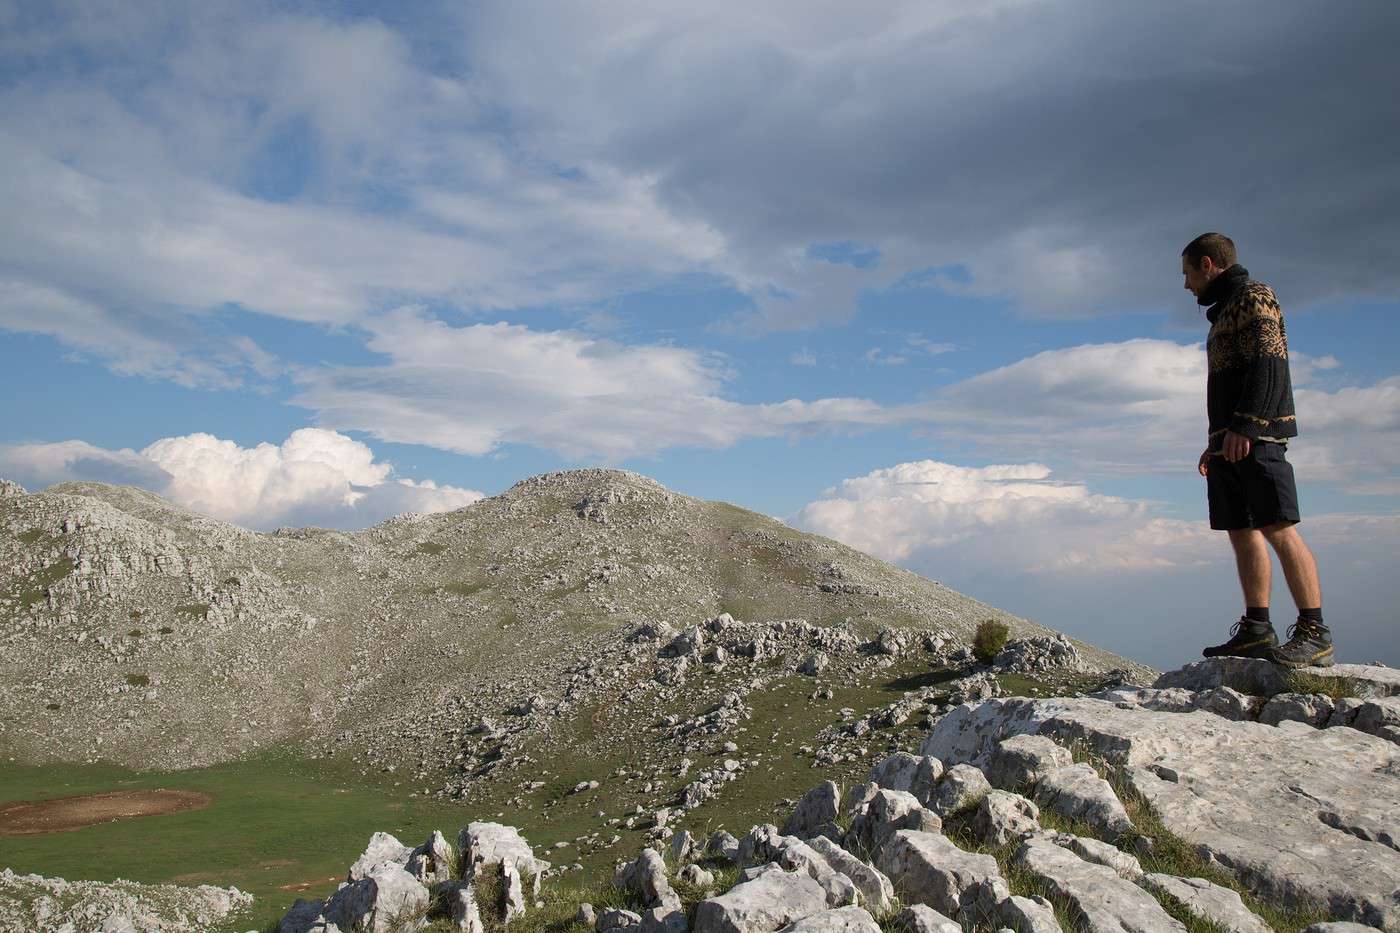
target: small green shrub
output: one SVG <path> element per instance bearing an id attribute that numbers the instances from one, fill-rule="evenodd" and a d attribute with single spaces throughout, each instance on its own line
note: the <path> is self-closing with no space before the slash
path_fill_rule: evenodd
<path id="1" fill-rule="evenodd" d="M 446 546 L 433 542 L 423 542 L 418 544 L 417 549 L 419 552 L 434 556 L 440 554 L 446 550 Z"/>
<path id="2" fill-rule="evenodd" d="M 130 610 L 129 616 L 132 621 L 139 621 L 142 616 L 141 610 L 137 609 Z"/>
<path id="3" fill-rule="evenodd" d="M 128 685 L 139 687 L 148 687 L 150 682 L 148 676 L 144 674 L 128 674 L 125 679 Z"/>
<path id="4" fill-rule="evenodd" d="M 994 620 L 988 619 L 979 624 L 974 636 L 972 648 L 974 655 L 980 662 L 987 664 L 991 663 L 1004 647 L 1009 637 L 1009 629 L 1005 624 Z"/>
<path id="5" fill-rule="evenodd" d="M 138 638 L 142 637 L 144 633 L 139 629 L 133 629 L 128 633 L 129 637 Z"/>
<path id="6" fill-rule="evenodd" d="M 204 603 L 188 604 L 175 607 L 175 612 L 192 616 L 202 619 L 207 618 L 209 605 Z"/>
<path id="7" fill-rule="evenodd" d="M 158 629 L 158 633 L 162 635 L 166 635 L 173 634 L 175 630 L 169 626 L 162 626 Z"/>

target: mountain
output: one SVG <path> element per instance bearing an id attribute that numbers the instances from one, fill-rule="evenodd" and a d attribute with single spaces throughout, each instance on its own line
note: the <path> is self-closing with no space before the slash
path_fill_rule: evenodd
<path id="1" fill-rule="evenodd" d="M 958 654 L 983 619 L 1003 621 L 1015 636 L 1056 640 L 1049 631 L 832 541 L 735 506 L 686 497 L 636 473 L 593 468 L 527 478 L 502 494 L 447 513 L 402 515 L 356 533 L 304 527 L 260 534 L 192 513 L 139 488 L 68 482 L 34 494 L 0 481 L 0 751 L 23 763 L 104 760 L 144 769 L 175 770 L 231 760 L 271 747 L 354 761 L 367 772 L 386 761 L 412 762 L 411 778 L 425 790 L 455 797 L 586 714 L 597 724 L 631 735 L 669 699 L 683 694 L 699 705 L 806 675 L 841 686 L 900 661 L 931 670 Z M 1078 673 L 1146 669 L 1085 644 L 1071 644 Z"/>

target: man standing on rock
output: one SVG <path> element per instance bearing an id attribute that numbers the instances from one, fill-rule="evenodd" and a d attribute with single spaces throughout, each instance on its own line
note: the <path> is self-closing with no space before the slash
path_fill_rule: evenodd
<path id="1" fill-rule="evenodd" d="M 1279 304 L 1270 286 L 1249 279 L 1247 270 L 1236 262 L 1235 244 L 1221 233 L 1204 233 L 1186 245 L 1181 258 L 1186 288 L 1196 296 L 1211 325 L 1207 341 L 1208 446 L 1198 461 L 1198 472 L 1207 479 L 1210 527 L 1229 532 L 1247 610 L 1226 642 L 1203 650 L 1205 656 L 1259 657 L 1290 668 L 1334 664 L 1333 640 L 1321 614 L 1321 590 L 1314 557 L 1294 526 L 1300 521 L 1293 471 L 1285 456 L 1287 440 L 1297 434 L 1285 325 Z M 1277 553 L 1299 614 L 1286 643 L 1280 646 L 1269 616 L 1272 565 L 1268 547 Z"/>

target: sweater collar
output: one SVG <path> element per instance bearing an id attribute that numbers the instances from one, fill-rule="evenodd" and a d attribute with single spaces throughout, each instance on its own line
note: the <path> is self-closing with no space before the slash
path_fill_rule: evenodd
<path id="1" fill-rule="evenodd" d="M 1223 303 L 1248 281 L 1248 270 L 1236 262 L 1223 271 L 1210 283 L 1197 300 L 1199 305 L 1210 306 L 1207 312 L 1207 318 L 1213 324 L 1216 320 Z"/>

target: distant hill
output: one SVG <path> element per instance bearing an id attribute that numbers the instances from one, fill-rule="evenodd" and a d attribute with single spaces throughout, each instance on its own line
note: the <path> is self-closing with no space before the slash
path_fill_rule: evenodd
<path id="1" fill-rule="evenodd" d="M 370 771 L 383 761 L 417 762 L 408 778 L 431 792 L 456 796 L 528 747 L 538 750 L 584 713 L 626 734 L 652 727 L 661 700 L 684 691 L 695 703 L 794 677 L 805 662 L 827 682 L 880 669 L 903 655 L 917 669 L 958 650 L 982 619 L 1004 620 L 1017 636 L 1048 631 L 833 541 L 734 506 L 682 496 L 639 474 L 612 470 L 578 470 L 531 477 L 501 494 L 452 512 L 401 516 L 354 533 L 304 527 L 260 534 L 191 513 L 135 487 L 68 482 L 35 494 L 0 482 L 0 751 L 22 763 L 106 759 L 136 768 L 181 769 L 232 759 L 275 745 L 309 756 L 346 757 Z M 1077 645 L 1085 670 L 1145 669 L 1088 645 Z M 667 647 L 668 640 L 689 627 L 693 642 Z M 869 643 L 888 627 L 887 650 L 875 652 Z M 693 629 L 727 612 L 734 621 Z"/>

